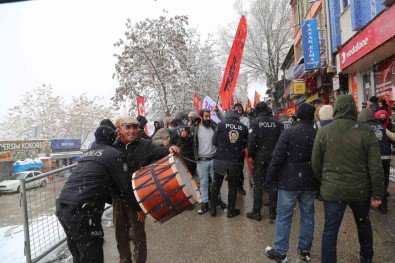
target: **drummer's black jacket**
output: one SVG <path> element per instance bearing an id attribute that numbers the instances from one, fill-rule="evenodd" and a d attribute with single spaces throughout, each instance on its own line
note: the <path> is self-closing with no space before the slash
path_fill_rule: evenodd
<path id="1" fill-rule="evenodd" d="M 131 180 L 133 173 L 157 160 L 161 159 L 169 154 L 169 150 L 168 149 L 170 145 L 167 147 L 163 147 L 156 145 L 150 140 L 139 138 L 136 141 L 126 144 L 121 140 L 119 139 L 115 142 L 114 147 L 122 152 L 126 155 L 128 167 L 128 173 Z"/>
<path id="2" fill-rule="evenodd" d="M 274 118 L 274 117 L 267 113 L 261 112 L 251 121 L 250 126 L 248 138 L 248 155 L 256 161 L 258 157 L 259 160 L 266 159 L 271 159 L 274 150 L 281 133 L 284 129 L 284 125 L 279 121 Z"/>
<path id="3" fill-rule="evenodd" d="M 132 191 L 127 162 L 125 155 L 110 145 L 102 144 L 96 144 L 96 146 L 84 154 L 72 174 L 66 182 L 60 194 L 58 201 L 60 203 L 77 206 L 83 205 L 87 203 L 91 205 L 97 205 L 98 207 L 111 202 L 111 193 L 115 188 L 118 194 L 126 200 L 131 200 L 131 204 L 137 211 L 141 210 L 139 207 Z"/>

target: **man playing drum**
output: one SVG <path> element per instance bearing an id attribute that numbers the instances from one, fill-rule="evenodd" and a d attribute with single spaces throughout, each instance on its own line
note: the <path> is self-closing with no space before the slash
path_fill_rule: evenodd
<path id="1" fill-rule="evenodd" d="M 145 228 L 145 212 L 139 211 L 132 207 L 130 203 L 118 197 L 120 195 L 113 193 L 113 219 L 115 227 L 115 234 L 117 242 L 117 246 L 120 256 L 120 262 L 125 263 L 132 262 L 130 244 L 131 239 L 134 244 L 134 262 L 141 263 L 147 261 L 147 248 Z M 115 148 L 123 152 L 127 156 L 128 171 L 131 179 L 134 172 L 147 165 L 166 156 L 170 153 L 179 153 L 179 148 L 176 146 L 161 147 L 154 144 L 149 140 L 143 139 L 138 137 L 139 127 L 139 122 L 134 116 L 121 117 L 120 126 L 118 130 L 120 135 L 118 139 L 115 143 Z"/>

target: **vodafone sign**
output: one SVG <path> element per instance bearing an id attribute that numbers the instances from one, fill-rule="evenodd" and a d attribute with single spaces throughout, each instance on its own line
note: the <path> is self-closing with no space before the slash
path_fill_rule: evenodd
<path id="1" fill-rule="evenodd" d="M 341 49 L 339 53 L 340 59 L 340 69 L 342 70 L 346 68 L 381 45 L 395 36 L 395 20 L 392 18 L 395 17 L 395 5 L 394 5 L 383 13 L 357 35 Z"/>
<path id="2" fill-rule="evenodd" d="M 341 64 L 345 64 L 347 60 L 347 59 L 351 60 L 353 55 L 357 56 L 359 55 L 355 53 L 364 53 L 364 47 L 366 47 L 367 46 L 369 42 L 369 38 L 366 38 L 361 41 L 362 42 L 358 42 L 348 51 L 342 51 L 340 54 L 340 60 Z"/>

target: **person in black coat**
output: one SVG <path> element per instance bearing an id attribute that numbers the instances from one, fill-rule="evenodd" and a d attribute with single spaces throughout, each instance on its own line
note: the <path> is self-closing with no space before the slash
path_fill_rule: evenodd
<path id="1" fill-rule="evenodd" d="M 258 221 L 262 219 L 261 214 L 263 189 L 267 171 L 275 146 L 280 135 L 284 129 L 284 125 L 273 117 L 272 112 L 265 102 L 259 102 L 256 106 L 255 110 L 258 116 L 251 121 L 248 138 L 248 155 L 253 161 L 254 185 L 254 190 L 253 211 L 246 214 L 247 217 Z M 269 200 L 270 204 L 269 211 L 269 215 L 270 219 L 275 219 L 275 214 L 277 193 L 274 191 L 269 191 Z"/>
<path id="2" fill-rule="evenodd" d="M 301 218 L 300 221 L 300 231 L 298 247 L 298 251 L 304 261 L 310 261 L 310 250 L 312 245 L 314 229 L 314 203 L 319 187 L 318 181 L 314 177 L 311 162 L 312 151 L 317 131 L 313 126 L 315 107 L 309 103 L 304 103 L 299 106 L 296 116 L 298 120 L 295 126 L 289 128 L 284 130 L 279 139 L 276 146 L 267 172 L 265 186 L 272 188 L 278 188 L 278 195 L 275 244 L 274 248 L 267 247 L 265 253 L 271 259 L 278 260 L 286 258 L 286 254 L 289 247 L 289 238 L 293 214 L 297 201 L 299 202 Z"/>
<path id="3" fill-rule="evenodd" d="M 145 127 L 148 121 L 147 120 L 144 116 L 139 115 L 138 117 L 137 115 L 137 120 L 138 120 L 140 124 L 139 127 L 139 138 L 148 139 L 149 141 L 150 137 L 145 133 Z"/>
<path id="4" fill-rule="evenodd" d="M 107 125 L 102 125 L 95 130 L 95 146 L 85 153 L 72 174 L 68 179 L 62 189 L 59 197 L 57 201 L 56 214 L 66 234 L 68 247 L 73 257 L 73 262 L 103 262 L 103 237 L 104 235 L 101 223 L 101 218 L 104 211 L 105 203 L 111 203 L 111 193 L 113 189 L 117 189 L 118 197 L 128 202 L 132 208 L 140 212 L 141 210 L 132 191 L 131 184 L 128 174 L 128 168 L 126 158 L 122 153 L 111 146 L 116 137 L 116 131 Z"/>
<path id="5" fill-rule="evenodd" d="M 186 157 L 183 160 L 192 176 L 194 177 L 196 174 L 196 163 L 194 160 L 193 141 L 193 137 L 189 126 L 182 123 L 180 119 L 176 119 L 172 122 L 175 128 L 175 129 L 170 135 L 170 144 L 178 146 L 180 150 L 181 157 Z"/>
<path id="6" fill-rule="evenodd" d="M 236 203 L 238 182 L 240 173 L 242 173 L 244 161 L 244 149 L 247 145 L 248 129 L 245 125 L 240 122 L 236 110 L 230 110 L 225 113 L 225 120 L 219 123 L 213 137 L 213 143 L 217 148 L 214 158 L 214 174 L 213 187 L 210 200 L 210 213 L 212 216 L 216 216 L 216 206 L 217 200 L 224 177 L 224 176 L 228 175 L 228 185 L 229 189 L 228 196 L 228 204 L 227 217 L 231 218 L 240 214 L 240 210 L 235 208 Z"/>
<path id="7" fill-rule="evenodd" d="M 130 246 L 130 239 L 134 244 L 134 255 L 133 260 L 137 262 L 146 262 L 147 258 L 147 246 L 145 228 L 145 216 L 144 212 L 133 209 L 128 202 L 120 198 L 114 192 L 113 199 L 113 220 L 115 227 L 115 235 L 117 242 L 117 246 L 120 256 L 120 262 L 132 262 L 132 256 Z M 170 153 L 179 153 L 179 147 L 172 145 L 164 147 L 156 145 L 150 140 L 144 139 L 139 137 L 139 123 L 136 118 L 130 116 L 121 118 L 119 130 L 120 135 L 117 141 L 115 142 L 114 147 L 124 153 L 127 159 L 128 173 L 130 182 L 134 172 L 166 156 Z"/>
<path id="8" fill-rule="evenodd" d="M 373 110 L 364 108 L 358 115 L 357 121 L 365 124 L 371 127 L 375 132 L 375 134 L 379 142 L 381 158 L 384 172 L 384 177 L 385 181 L 384 186 L 384 195 L 382 199 L 382 203 L 378 207 L 380 214 L 387 214 L 388 210 L 387 203 L 388 202 L 387 197 L 387 191 L 389 183 L 390 170 L 391 156 L 391 147 L 390 140 L 386 133 L 386 128 L 381 124 L 378 121 L 374 116 Z"/>

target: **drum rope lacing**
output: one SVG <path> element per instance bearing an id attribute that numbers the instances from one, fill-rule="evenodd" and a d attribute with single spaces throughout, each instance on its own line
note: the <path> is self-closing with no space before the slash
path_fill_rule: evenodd
<path id="1" fill-rule="evenodd" d="M 192 195 L 186 196 L 184 198 L 175 201 L 170 199 L 178 194 L 185 186 L 185 184 L 180 185 L 174 188 L 169 189 L 165 190 L 164 186 L 170 182 L 172 178 L 176 176 L 177 172 L 174 172 L 160 179 L 155 176 L 147 180 L 143 181 L 141 185 L 137 186 L 134 190 L 139 190 L 148 186 L 153 185 L 158 186 L 154 190 L 150 192 L 138 202 L 139 204 L 156 199 L 158 197 L 162 197 L 163 201 L 157 204 L 146 211 L 146 214 L 149 214 L 153 212 L 157 212 L 161 210 L 163 205 L 165 205 L 171 210 L 164 214 L 153 218 L 157 221 L 162 223 L 166 221 L 175 215 L 180 214 L 183 210 L 179 210 L 179 206 L 190 199 L 191 199 Z M 140 178 L 145 177 L 151 174 L 161 173 L 162 170 L 167 170 L 174 163 L 168 164 L 164 164 L 160 159 L 159 163 L 153 163 L 147 167 L 150 168 L 138 176 Z M 158 170 L 154 170 L 154 167 L 158 167 Z M 153 194 L 158 190 L 159 194 Z M 136 180 L 137 177 L 132 179 Z"/>
<path id="2" fill-rule="evenodd" d="M 181 157 L 184 159 L 194 163 L 198 163 L 199 162 L 190 159 L 180 154 L 177 155 Z"/>

